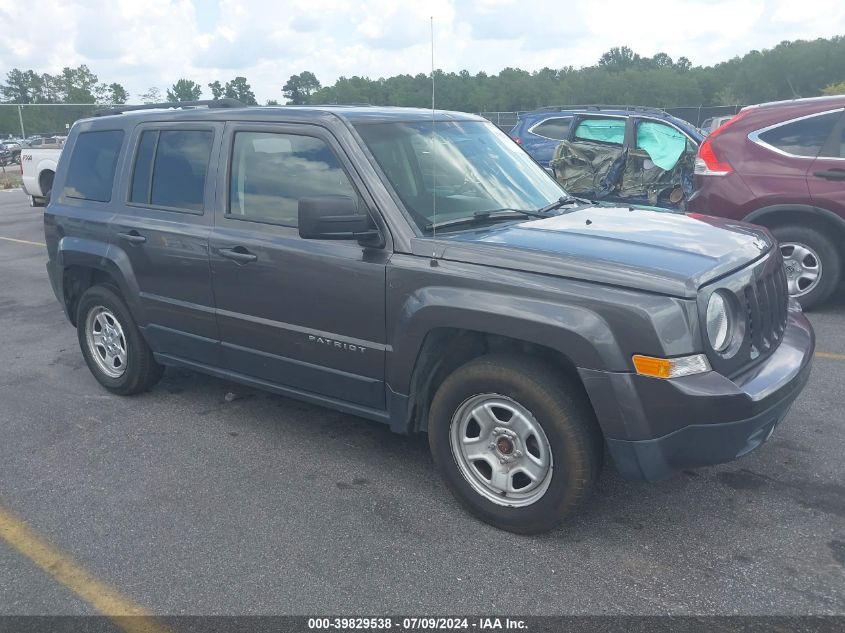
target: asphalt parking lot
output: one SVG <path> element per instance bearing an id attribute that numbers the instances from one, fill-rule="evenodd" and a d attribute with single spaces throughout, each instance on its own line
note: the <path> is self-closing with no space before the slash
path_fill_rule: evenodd
<path id="1" fill-rule="evenodd" d="M 84 364 L 75 335 L 53 295 L 46 276 L 41 210 L 29 208 L 22 192 L 0 192 L 0 533 L 3 516 L 13 516 L 104 585 L 155 614 L 658 614 L 844 614 L 845 605 L 845 294 L 810 317 L 817 330 L 819 353 L 809 385 L 767 446 L 735 463 L 682 474 L 652 486 L 623 481 L 607 466 L 592 504 L 581 516 L 547 536 L 521 537 L 496 530 L 471 518 L 459 508 L 435 473 L 424 438 L 396 436 L 377 424 L 189 372 L 169 370 L 154 391 L 131 399 L 113 396 L 101 389 Z M 0 614 L 87 614 L 95 611 L 81 596 L 0 537 Z"/>

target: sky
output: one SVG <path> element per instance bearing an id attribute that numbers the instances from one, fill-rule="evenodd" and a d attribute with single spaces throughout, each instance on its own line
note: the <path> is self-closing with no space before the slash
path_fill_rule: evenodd
<path id="1" fill-rule="evenodd" d="M 503 0 L 279 0 L 0 0 L 0 79 L 12 67 L 56 74 L 64 67 L 86 64 L 103 82 L 121 82 L 134 102 L 153 85 L 163 91 L 181 77 L 196 80 L 210 99 L 207 82 L 246 76 L 260 103 L 272 98 L 284 102 L 281 88 L 290 75 L 309 69 L 325 85 L 342 76 L 384 77 L 402 73 L 429 73 L 431 61 L 430 18 L 434 18 L 435 66 L 444 70 L 496 73 L 507 66 L 530 70 L 591 65 L 610 47 L 627 45 L 642 56 L 664 51 L 674 58 L 685 56 L 695 65 L 710 65 L 755 49 L 770 48 L 785 39 L 808 39 L 845 34 L 845 1 L 841 0 L 595 0 L 591 1 Z"/>

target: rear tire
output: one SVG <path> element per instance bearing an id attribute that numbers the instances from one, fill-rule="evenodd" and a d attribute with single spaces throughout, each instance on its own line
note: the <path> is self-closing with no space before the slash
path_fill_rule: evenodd
<path id="1" fill-rule="evenodd" d="M 771 231 L 780 244 L 786 267 L 790 293 L 801 305 L 805 309 L 809 310 L 821 304 L 828 299 L 838 286 L 841 275 L 841 259 L 840 254 L 833 242 L 825 235 L 816 229 L 795 225 L 776 226 Z"/>
<path id="2" fill-rule="evenodd" d="M 535 358 L 498 354 L 491 354 L 472 361 L 453 372 L 441 385 L 432 401 L 428 431 L 431 452 L 445 482 L 458 501 L 472 514 L 497 528 L 523 534 L 534 534 L 548 531 L 573 514 L 588 497 L 599 475 L 603 456 L 603 439 L 593 412 L 581 387 L 567 380 L 558 369 Z"/>
<path id="3" fill-rule="evenodd" d="M 79 344 L 89 369 L 101 385 L 113 393 L 120 395 L 133 395 L 147 390 L 157 383 L 163 374 L 164 368 L 156 362 L 150 349 L 143 338 L 126 304 L 116 291 L 107 286 L 93 286 L 86 291 L 79 300 L 76 319 Z"/>
<path id="4" fill-rule="evenodd" d="M 29 195 L 29 201 L 30 207 L 45 207 L 46 205 L 45 201 L 41 198 L 36 198 L 35 196 Z"/>

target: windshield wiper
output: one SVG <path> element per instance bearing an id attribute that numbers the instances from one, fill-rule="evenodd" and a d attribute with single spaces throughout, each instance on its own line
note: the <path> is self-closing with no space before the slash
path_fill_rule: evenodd
<path id="1" fill-rule="evenodd" d="M 447 220 L 440 222 L 427 224 L 423 229 L 429 231 L 437 229 L 470 224 L 482 224 L 486 222 L 494 222 L 522 217 L 534 217 L 543 218 L 550 217 L 545 213 L 537 211 L 508 208 L 502 208 L 502 209 L 475 211 L 472 216 L 468 216 Z"/>
<path id="2" fill-rule="evenodd" d="M 544 214 L 548 213 L 550 211 L 558 209 L 563 206 L 574 203 L 589 204 L 596 204 L 596 202 L 588 199 L 571 196 L 563 196 L 548 205 L 536 210 L 537 213 Z"/>

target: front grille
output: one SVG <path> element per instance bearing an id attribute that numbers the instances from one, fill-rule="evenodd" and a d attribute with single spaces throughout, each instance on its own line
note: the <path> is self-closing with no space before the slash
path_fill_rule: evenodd
<path id="1" fill-rule="evenodd" d="M 778 345 L 784 333 L 787 319 L 788 297 L 786 275 L 779 251 L 775 251 L 768 265 L 761 272 L 761 276 L 744 287 L 744 301 L 745 305 L 747 334 L 750 340 L 750 359 L 754 360 L 762 354 L 766 354 Z"/>
<path id="2" fill-rule="evenodd" d="M 765 256 L 743 269 L 717 282 L 699 294 L 699 309 L 702 321 L 702 328 L 706 327 L 704 320 L 709 299 L 715 289 L 731 293 L 735 299 L 735 307 L 739 312 L 740 322 L 738 326 L 740 341 L 723 353 L 716 352 L 707 344 L 706 333 L 704 341 L 707 355 L 714 370 L 730 378 L 738 375 L 764 359 L 776 350 L 783 338 L 788 318 L 788 295 L 786 275 L 780 250 L 775 247 Z"/>

